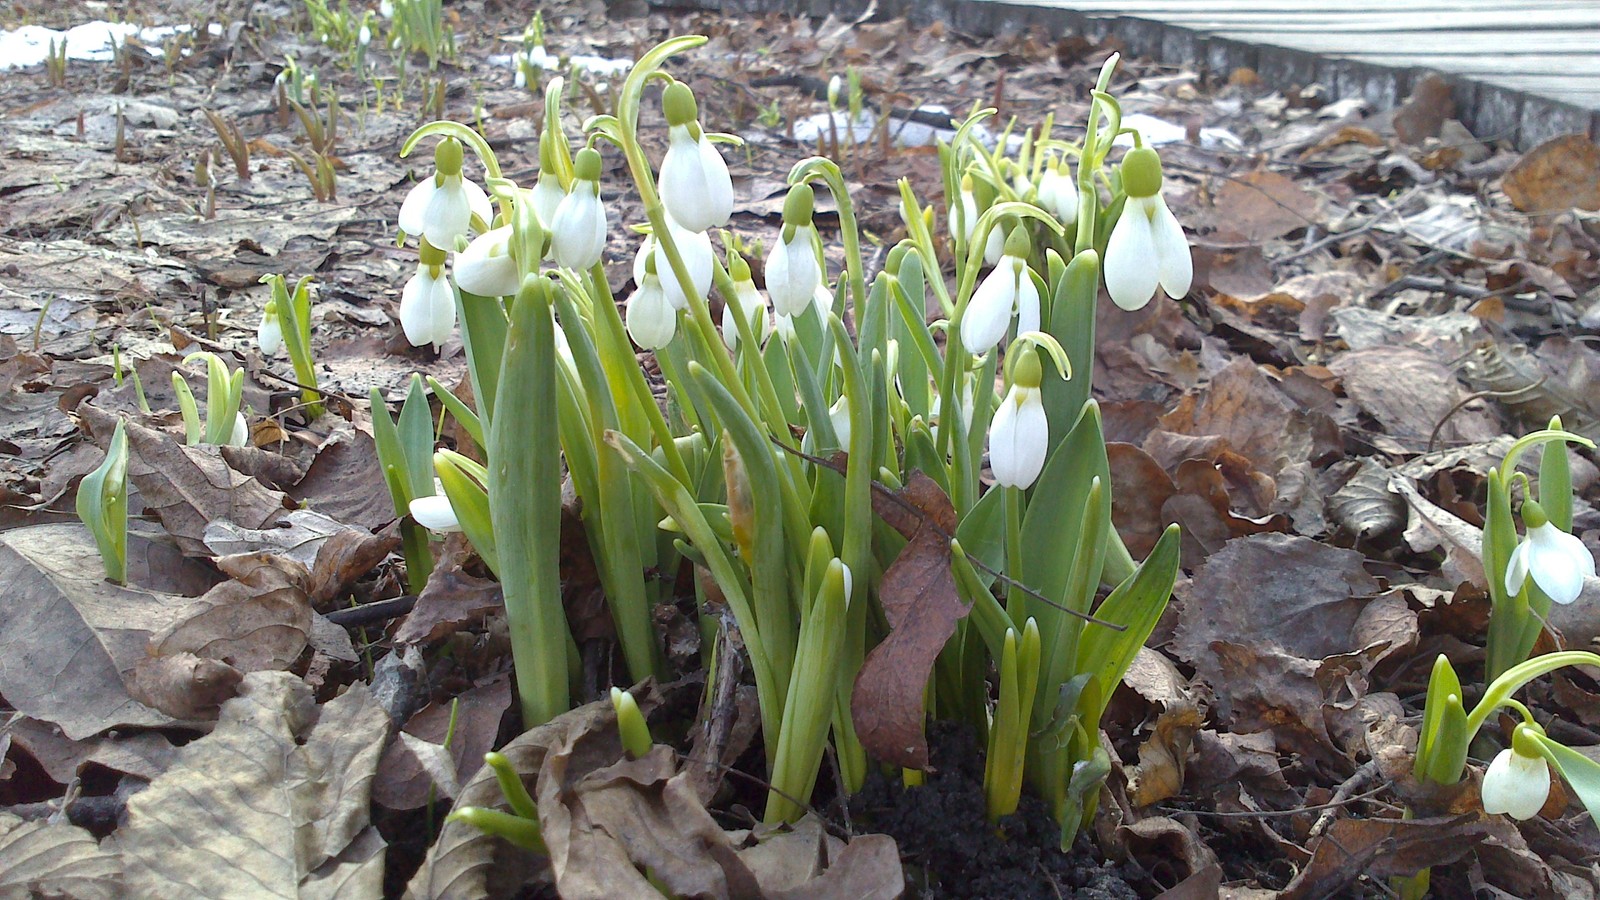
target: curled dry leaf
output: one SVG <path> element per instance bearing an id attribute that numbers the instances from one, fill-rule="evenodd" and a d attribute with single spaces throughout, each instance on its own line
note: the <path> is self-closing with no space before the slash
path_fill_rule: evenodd
<path id="1" fill-rule="evenodd" d="M 207 557 L 214 555 L 204 542 L 207 524 L 220 519 L 248 529 L 265 529 L 283 517 L 292 504 L 285 495 L 229 468 L 216 446 L 186 446 L 173 436 L 128 420 L 126 430 L 129 443 L 128 479 L 137 487 L 147 511 L 155 514 L 187 555 Z M 86 403 L 78 408 L 95 432 L 109 437 L 119 417 Z"/>
<path id="2" fill-rule="evenodd" d="M 319 708 L 305 682 L 285 672 L 257 672 L 245 676 L 240 695 L 224 704 L 215 731 L 185 746 L 176 765 L 128 800 L 126 824 L 118 830 L 114 846 L 121 851 L 128 892 L 147 897 L 234 897 L 244 884 L 263 895 L 310 898 L 381 897 L 385 843 L 369 820 L 369 788 L 387 732 L 387 718 L 365 687 L 359 683 Z"/>
<path id="3" fill-rule="evenodd" d="M 1472 815 L 1429 819 L 1338 819 L 1312 843 L 1312 860 L 1279 895 L 1280 900 L 1308 900 L 1338 895 L 1360 878 L 1378 879 L 1409 876 L 1424 868 L 1448 864 L 1462 857 L 1486 836 L 1489 820 Z"/>
<path id="4" fill-rule="evenodd" d="M 935 659 L 969 609 L 960 596 L 952 574 L 950 542 L 956 526 L 954 508 L 937 483 L 920 472 L 914 472 L 894 500 L 874 492 L 873 509 L 909 541 L 883 575 L 879 596 L 891 633 L 869 653 L 857 675 L 851 702 L 851 716 L 862 744 L 873 757 L 904 767 L 922 770 L 928 763 L 928 749 L 924 731 L 924 690 Z"/>
<path id="5" fill-rule="evenodd" d="M 1551 139 L 1525 154 L 1505 177 L 1502 188 L 1517 210 L 1533 213 L 1562 212 L 1575 207 L 1590 210 L 1600 210 L 1600 147 L 1585 135 L 1569 134 Z"/>

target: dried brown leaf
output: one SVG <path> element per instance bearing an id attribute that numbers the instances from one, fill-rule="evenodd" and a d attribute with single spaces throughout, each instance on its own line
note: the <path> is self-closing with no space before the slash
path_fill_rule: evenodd
<path id="1" fill-rule="evenodd" d="M 898 496 L 904 504 L 874 494 L 874 507 L 884 519 L 910 540 L 883 575 L 879 596 L 891 633 L 869 653 L 856 677 L 851 704 L 852 719 L 864 748 L 877 759 L 920 770 L 928 765 L 928 749 L 924 732 L 924 690 L 935 659 L 969 609 L 960 596 L 951 571 L 950 540 L 956 526 L 954 508 L 935 481 L 920 472 L 914 472 Z"/>
<path id="2" fill-rule="evenodd" d="M 1600 148 L 1586 135 L 1570 134 L 1551 139 L 1525 154 L 1504 178 L 1502 188 L 1517 210 L 1532 213 L 1562 212 L 1574 208 L 1600 211 Z"/>
<path id="3" fill-rule="evenodd" d="M 369 788 L 387 731 L 387 718 L 364 686 L 357 684 L 319 709 L 308 686 L 288 672 L 257 672 L 246 676 L 240 695 L 224 705 L 214 732 L 184 747 L 177 764 L 128 801 L 126 822 L 115 837 L 127 872 L 126 889 L 141 896 L 233 897 L 243 884 L 263 895 L 310 898 L 381 897 L 385 843 L 369 820 Z"/>
<path id="4" fill-rule="evenodd" d="M 1445 865 L 1463 857 L 1487 832 L 1487 820 L 1474 816 L 1426 819 L 1338 819 L 1311 844 L 1312 860 L 1279 895 L 1282 900 L 1308 900 L 1338 895 L 1360 877 L 1378 879 L 1409 876 L 1424 868 Z"/>
<path id="5" fill-rule="evenodd" d="M 94 836 L 84 829 L 67 823 L 27 822 L 8 812 L 0 811 L 0 897 L 11 898 L 47 897 L 69 897 L 75 900 L 111 900 L 125 896 L 121 862 L 116 853 L 103 850 Z"/>
<path id="6" fill-rule="evenodd" d="M 292 505 L 284 494 L 267 489 L 259 481 L 230 470 L 216 446 L 186 446 L 172 436 L 128 420 L 126 428 L 129 444 L 128 479 L 137 487 L 148 511 L 155 514 L 187 555 L 208 557 L 215 554 L 203 542 L 208 523 L 221 519 L 247 529 L 265 529 L 280 519 Z M 96 433 L 109 436 L 118 417 L 86 403 L 79 408 Z"/>
<path id="7" fill-rule="evenodd" d="M 430 784 L 439 787 L 442 796 L 454 797 L 460 790 L 449 790 L 435 779 L 434 771 L 449 771 L 458 785 L 470 779 L 482 764 L 483 754 L 494 747 L 503 716 L 511 701 L 509 676 L 502 674 L 464 692 L 452 701 L 432 703 L 412 717 L 400 733 L 443 750 L 448 767 L 435 760 L 432 769 L 417 751 L 432 752 L 409 743 L 392 742 L 383 755 L 373 787 L 373 800 L 391 809 L 415 809 L 428 801 Z M 453 714 L 456 721 L 449 748 L 442 748 Z"/>
<path id="8" fill-rule="evenodd" d="M 1258 171 L 1233 178 L 1223 183 L 1216 195 L 1212 218 L 1219 228 L 1239 235 L 1247 242 L 1258 242 L 1280 237 L 1290 232 L 1316 224 L 1319 219 L 1318 200 L 1292 179 L 1276 172 Z"/>

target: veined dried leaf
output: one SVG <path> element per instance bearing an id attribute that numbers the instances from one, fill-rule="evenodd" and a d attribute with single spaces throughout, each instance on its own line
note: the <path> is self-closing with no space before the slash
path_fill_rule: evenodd
<path id="1" fill-rule="evenodd" d="M 102 850 L 97 840 L 85 829 L 66 823 L 27 822 L 12 814 L 0 810 L 0 897 L 70 897 L 76 900 L 114 900 L 125 895 L 122 879 L 122 865 L 117 853 Z"/>
<path id="2" fill-rule="evenodd" d="M 369 786 L 387 734 L 387 717 L 365 687 L 359 683 L 319 708 L 308 685 L 287 672 L 259 672 L 246 675 L 240 695 L 224 704 L 214 732 L 185 746 L 177 764 L 128 801 L 127 822 L 115 836 L 127 873 L 126 890 L 147 897 L 236 897 L 243 884 L 259 895 L 306 898 L 381 897 L 385 843 L 369 820 Z"/>

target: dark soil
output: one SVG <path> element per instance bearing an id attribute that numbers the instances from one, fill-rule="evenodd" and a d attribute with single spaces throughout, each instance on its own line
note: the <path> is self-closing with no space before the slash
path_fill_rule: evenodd
<path id="1" fill-rule="evenodd" d="M 1117 865 L 1099 860 L 1087 841 L 1081 841 L 1070 855 L 1059 850 L 1060 829 L 1041 799 L 1024 794 L 1017 812 L 992 826 L 986 822 L 982 756 L 974 738 L 965 727 L 942 722 L 929 728 L 930 757 L 937 774 L 920 787 L 903 788 L 899 781 L 874 772 L 851 803 L 852 819 L 862 828 L 891 835 L 897 840 L 906 869 L 908 896 L 926 898 L 1002 898 L 1052 900 L 1068 897 L 1090 900 L 1134 900 L 1141 895 Z"/>

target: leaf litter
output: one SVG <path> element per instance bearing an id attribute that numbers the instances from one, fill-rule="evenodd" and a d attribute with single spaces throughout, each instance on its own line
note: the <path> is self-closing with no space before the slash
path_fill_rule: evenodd
<path id="1" fill-rule="evenodd" d="M 184 54 L 69 66 L 65 91 L 33 69 L 9 74 L 0 215 L 0 585 L 0 697 L 13 716 L 0 729 L 0 894 L 222 896 L 242 883 L 285 895 L 475 897 L 532 889 L 581 896 L 613 892 L 646 865 L 675 892 L 708 896 L 887 896 L 928 888 L 931 862 L 977 850 L 984 836 L 959 832 L 937 845 L 909 801 L 959 803 L 957 794 L 881 791 L 860 804 L 832 797 L 790 832 L 758 835 L 728 817 L 756 789 L 705 762 L 738 766 L 753 737 L 749 689 L 730 681 L 702 722 L 722 736 L 687 761 L 663 750 L 635 761 L 621 756 L 608 703 L 592 704 L 516 738 L 507 641 L 498 588 L 463 542 L 445 542 L 427 591 L 410 597 L 397 563 L 394 518 L 372 450 L 368 388 L 397 401 L 418 368 L 454 385 L 465 373 L 459 342 L 435 359 L 395 341 L 398 290 L 412 263 L 391 241 L 399 194 L 414 172 L 393 153 L 421 112 L 347 101 L 337 201 L 319 202 L 282 151 L 302 138 L 265 105 L 284 51 L 341 79 L 291 3 L 218 32 L 195 29 Z M 1398 807 L 1423 802 L 1405 776 L 1428 659 L 1441 650 L 1471 668 L 1484 622 L 1477 499 L 1506 439 L 1557 416 L 1579 433 L 1597 437 L 1600 357 L 1587 340 L 1600 323 L 1600 226 L 1594 142 L 1566 135 L 1521 155 L 1460 126 L 1449 93 L 1427 78 L 1394 114 L 1244 72 L 1210 74 L 1131 63 L 1116 88 L 1128 113 L 1173 126 L 1164 147 L 1172 202 L 1195 242 L 1196 290 L 1128 316 L 1103 308 L 1097 366 L 1120 533 L 1141 556 L 1170 521 L 1185 527 L 1179 597 L 1111 701 L 1103 737 L 1114 761 L 1095 825 L 1099 851 L 1129 895 L 1276 897 L 1380 894 L 1387 875 L 1433 864 L 1436 891 L 1535 897 L 1595 896 L 1596 831 L 1561 801 L 1518 826 L 1482 816 L 1471 794 L 1435 799 L 1436 817 L 1402 822 Z M 707 32 L 711 45 L 687 64 L 707 110 L 750 141 L 734 168 L 741 231 L 772 239 L 777 183 L 808 147 L 757 117 L 770 107 L 792 122 L 825 112 L 812 85 L 853 64 L 874 105 L 963 108 L 979 97 L 1028 122 L 1081 118 L 1085 84 L 1106 48 L 1034 31 L 981 41 L 944 26 L 667 12 L 609 18 L 596 3 L 547 8 L 548 40 L 563 53 L 625 58 L 669 32 Z M 963 610 L 951 591 L 940 507 L 919 494 L 883 591 L 894 634 L 877 652 L 919 673 Z M 462 117 L 480 103 L 487 135 L 511 166 L 532 167 L 537 98 L 515 87 L 493 35 L 519 33 L 523 12 L 491 4 L 464 8 L 446 113 Z M 104 584 L 88 536 L 61 519 L 117 416 L 128 417 L 136 535 L 128 587 Z M 265 273 L 318 276 L 314 340 L 334 415 L 307 424 L 289 368 L 252 350 Z M 183 446 L 169 374 L 197 348 L 245 365 L 253 447 L 240 452 Z M 449 802 L 497 806 L 498 786 L 477 759 L 498 744 L 539 800 L 551 862 L 440 820 Z M 867 229 L 893 242 L 897 178 L 940 200 L 930 154 L 866 144 L 841 160 Z M 952 739 L 920 720 L 920 677 L 883 678 L 867 669 L 865 713 L 885 759 L 945 759 Z M 1589 672 L 1529 689 L 1571 726 L 1568 744 L 1600 746 Z M 1580 603 L 1556 610 L 1542 646 L 1589 646 L 1600 632 L 1593 582 Z M 236 121 L 255 147 L 249 181 L 227 172 L 202 109 Z M 701 686 L 641 688 L 652 722 L 693 720 Z M 1575 455 L 1576 534 L 1600 546 L 1594 465 Z M 608 624 L 583 623 L 589 698 L 609 685 Z M 169 26 L 211 10 L 183 2 L 127 12 Z M 628 238 L 614 233 L 607 262 L 614 288 L 627 285 Z M 207 148 L 218 176 L 213 219 L 193 165 Z M 64 10 L 35 10 L 45 24 L 68 28 Z M 686 636 L 673 658 L 698 655 Z"/>

